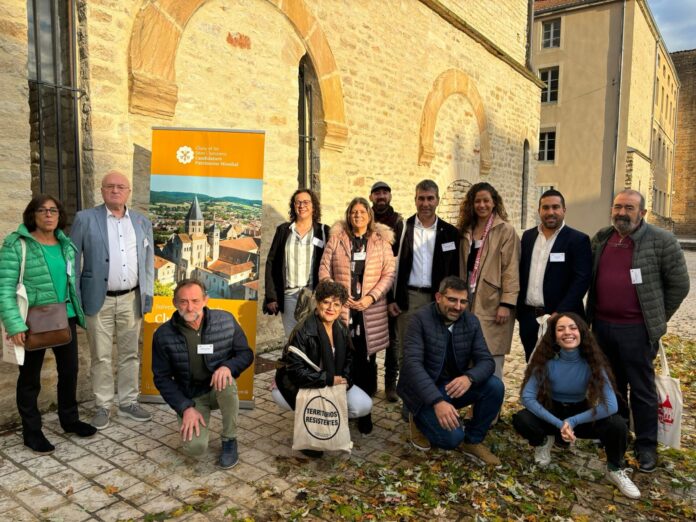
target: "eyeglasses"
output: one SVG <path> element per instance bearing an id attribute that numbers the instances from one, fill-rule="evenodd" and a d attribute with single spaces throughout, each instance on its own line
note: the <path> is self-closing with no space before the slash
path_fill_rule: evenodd
<path id="1" fill-rule="evenodd" d="M 311 205 L 311 200 L 296 200 L 294 204 L 297 207 L 307 207 Z"/>
<path id="2" fill-rule="evenodd" d="M 114 190 L 121 192 L 125 191 L 130 190 L 130 187 L 125 185 L 119 184 L 108 184 L 102 186 L 102 189 L 107 190 L 113 191 Z"/>
<path id="3" fill-rule="evenodd" d="M 48 208 L 40 207 L 41 208 L 37 208 L 35 212 L 38 214 L 43 215 L 55 215 L 59 214 L 59 210 L 55 207 Z"/>

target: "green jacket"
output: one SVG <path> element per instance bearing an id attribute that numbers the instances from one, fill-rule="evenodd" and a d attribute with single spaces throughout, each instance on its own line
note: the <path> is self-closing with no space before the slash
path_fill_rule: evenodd
<path id="1" fill-rule="evenodd" d="M 632 263 L 632 267 L 641 269 L 642 283 L 635 286 L 650 341 L 655 344 L 666 332 L 668 321 L 677 310 L 689 291 L 690 282 L 685 260 L 681 247 L 673 234 L 643 221 L 640 227 L 630 235 L 635 244 Z M 593 317 L 596 299 L 596 278 L 601 255 L 615 228 L 610 226 L 602 229 L 592 238 L 593 264 L 592 280 L 587 301 L 587 318 L 591 321 Z"/>
<path id="2" fill-rule="evenodd" d="M 25 239 L 26 249 L 25 269 L 23 282 L 27 293 L 29 307 L 57 302 L 57 296 L 49 269 L 40 245 L 27 230 L 24 224 L 21 224 L 16 232 L 9 234 L 5 239 L 0 252 L 0 317 L 8 335 L 12 336 L 28 329 L 21 317 L 16 302 L 16 288 L 19 278 L 22 252 L 19 238 Z M 55 234 L 61 246 L 64 258 L 72 265 L 69 278 L 69 297 L 76 313 L 78 324 L 84 328 L 85 324 L 84 315 L 77 294 L 75 286 L 75 258 L 76 248 L 68 237 L 60 230 L 56 230 Z"/>

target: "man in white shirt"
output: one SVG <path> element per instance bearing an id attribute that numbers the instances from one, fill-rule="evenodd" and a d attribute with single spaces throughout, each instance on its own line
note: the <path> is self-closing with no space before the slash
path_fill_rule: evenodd
<path id="1" fill-rule="evenodd" d="M 109 424 L 110 411 L 114 401 L 114 383 L 112 365 L 112 352 L 114 333 L 117 337 L 118 357 L 118 392 L 119 414 L 137 421 L 151 420 L 151 415 L 138 404 L 139 380 L 138 344 L 143 315 L 151 310 L 154 287 L 154 258 L 152 225 L 146 217 L 125 205 L 131 192 L 129 179 L 119 171 L 109 171 L 102 180 L 101 190 L 104 204 L 77 213 L 71 231 L 71 237 L 77 248 L 77 285 L 86 318 L 88 339 L 91 353 L 91 379 L 96 401 L 96 412 L 91 423 L 98 429 L 105 429 Z"/>
<path id="2" fill-rule="evenodd" d="M 592 256 L 589 237 L 585 234 L 566 225 L 564 221 L 566 208 L 564 197 L 559 191 L 552 189 L 543 193 L 539 201 L 540 225 L 524 232 L 521 242 L 520 281 L 520 290 L 517 309 L 520 335 L 527 361 L 536 345 L 539 326 L 537 318 L 547 314 L 552 315 L 561 312 L 574 312 L 584 318 L 583 298 L 589 288 L 592 269 Z"/>

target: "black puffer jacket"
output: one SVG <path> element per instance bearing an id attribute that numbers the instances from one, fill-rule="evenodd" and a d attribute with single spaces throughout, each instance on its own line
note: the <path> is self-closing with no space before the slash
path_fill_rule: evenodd
<path id="1" fill-rule="evenodd" d="M 416 417 L 422 408 L 444 399 L 436 384 L 444 368 L 447 348 L 450 333 L 438 311 L 437 303 L 431 303 L 415 312 L 408 325 L 404 343 L 404 354 L 397 392 L 410 412 Z M 484 338 L 479 321 L 473 314 L 465 311 L 452 326 L 452 333 L 455 362 L 460 374 L 469 376 L 474 386 L 485 382 L 494 372 L 495 364 Z"/>
<path id="2" fill-rule="evenodd" d="M 312 368 L 299 356 L 285 350 L 281 361 L 285 364 L 277 370 L 275 379 L 279 390 L 290 406 L 294 409 L 299 388 L 319 388 L 333 385 L 334 376 L 343 376 L 348 382 L 348 388 L 352 385 L 350 374 L 352 355 L 352 349 L 347 330 L 340 320 L 336 320 L 333 324 L 333 337 L 335 352 L 332 356 L 329 340 L 321 323 L 316 315 L 312 314 L 296 327 L 291 336 L 287 346 L 294 346 L 306 354 L 311 361 L 322 369 L 318 372 Z"/>
<path id="3" fill-rule="evenodd" d="M 193 399 L 211 390 L 210 386 L 203 388 L 192 383 L 189 365 L 189 354 L 185 337 L 174 324 L 180 315 L 176 311 L 173 317 L 157 329 L 153 338 L 152 368 L 154 376 L 154 383 L 164 400 L 180 415 L 188 408 L 195 405 Z M 227 366 L 235 379 L 253 362 L 253 353 L 249 346 L 244 331 L 231 313 L 221 310 L 212 310 L 205 307 L 203 325 L 201 333 L 201 344 L 213 344 L 213 353 L 203 356 L 207 369 L 212 373 L 221 366 Z"/>

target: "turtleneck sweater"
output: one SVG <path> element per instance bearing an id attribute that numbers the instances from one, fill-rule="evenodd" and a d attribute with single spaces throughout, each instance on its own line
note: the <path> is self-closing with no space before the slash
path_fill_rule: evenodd
<path id="1" fill-rule="evenodd" d="M 561 349 L 558 357 L 548 361 L 546 365 L 547 377 L 550 385 L 551 395 L 554 401 L 565 403 L 578 403 L 586 399 L 589 379 L 592 375 L 587 361 L 581 356 L 578 348 L 571 350 Z M 560 429 L 566 420 L 573 429 L 577 425 L 605 418 L 619 411 L 616 396 L 605 374 L 603 390 L 604 402 L 599 403 L 595 409 L 590 408 L 567 419 L 561 420 L 543 406 L 538 400 L 539 383 L 533 374 L 522 391 L 521 403 L 536 416 Z"/>

